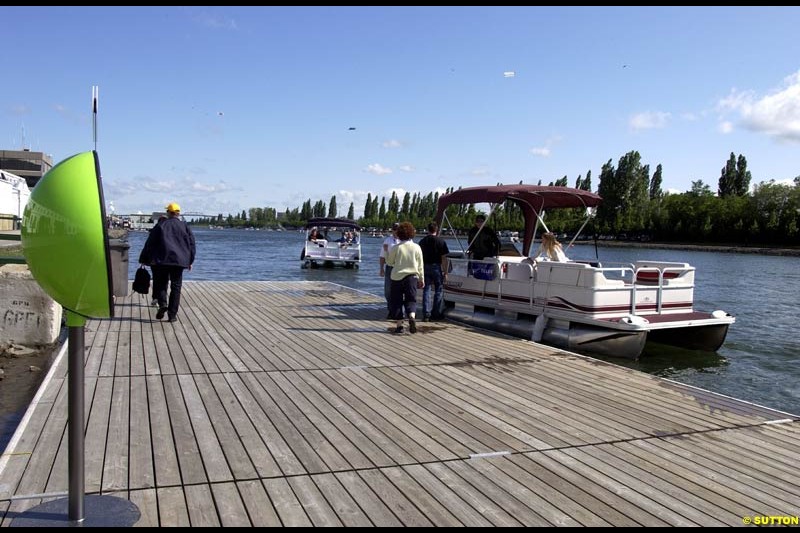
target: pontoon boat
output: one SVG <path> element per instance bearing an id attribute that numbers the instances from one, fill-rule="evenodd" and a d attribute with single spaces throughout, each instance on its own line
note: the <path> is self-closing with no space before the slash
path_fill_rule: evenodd
<path id="1" fill-rule="evenodd" d="M 327 218 L 318 218 L 310 218 L 304 227 L 305 231 L 305 242 L 301 254 L 302 268 L 332 267 L 339 265 L 349 268 L 358 268 L 361 260 L 361 227 L 354 221 L 349 219 Z M 314 229 L 319 237 L 311 239 Z"/>
<path id="2" fill-rule="evenodd" d="M 546 229 L 543 216 L 547 209 L 584 208 L 589 217 L 602 200 L 596 193 L 567 187 L 514 185 L 464 188 L 440 197 L 437 208 L 436 222 L 447 223 L 446 210 L 450 205 L 488 203 L 493 208 L 508 201 L 520 207 L 524 215 L 525 224 L 520 253 L 514 248 L 502 247 L 497 257 L 488 257 L 481 261 L 472 260 L 463 252 L 451 252 L 444 290 L 445 314 L 448 318 L 500 331 L 579 352 L 638 359 L 648 341 L 705 351 L 716 351 L 724 341 L 729 327 L 736 319 L 724 311 L 707 312 L 695 310 L 693 306 L 695 268 L 688 263 L 643 260 L 630 264 L 614 264 L 591 261 L 549 261 L 529 256 L 538 228 Z"/>

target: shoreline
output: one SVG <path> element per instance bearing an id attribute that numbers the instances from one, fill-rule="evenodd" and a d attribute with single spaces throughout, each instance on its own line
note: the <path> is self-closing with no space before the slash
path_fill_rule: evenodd
<path id="1" fill-rule="evenodd" d="M 800 257 L 800 248 L 795 248 L 760 246 L 723 245 L 721 244 L 694 244 L 659 242 L 642 242 L 628 241 L 598 240 L 596 245 L 608 247 L 655 249 L 667 249 L 701 251 L 728 253 L 741 253 L 780 256 L 787 256 Z M 584 245 L 593 246 L 595 241 L 587 240 L 577 241 L 572 245 Z"/>

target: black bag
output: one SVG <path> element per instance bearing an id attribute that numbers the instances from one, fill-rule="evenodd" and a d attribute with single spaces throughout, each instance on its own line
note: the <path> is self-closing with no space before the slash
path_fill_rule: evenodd
<path id="1" fill-rule="evenodd" d="M 150 286 L 151 276 L 149 270 L 144 266 L 140 266 L 137 270 L 135 276 L 132 286 L 134 292 L 146 295 L 150 292 Z"/>

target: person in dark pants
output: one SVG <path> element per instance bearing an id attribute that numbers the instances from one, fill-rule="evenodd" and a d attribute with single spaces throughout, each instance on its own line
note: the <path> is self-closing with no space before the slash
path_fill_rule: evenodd
<path id="1" fill-rule="evenodd" d="M 153 284 L 152 289 L 152 297 L 151 306 L 158 307 L 158 299 L 157 297 L 155 288 L 155 284 Z M 162 221 L 167 219 L 167 215 L 160 215 L 156 223 L 156 225 Z"/>
<path id="2" fill-rule="evenodd" d="M 443 284 L 446 277 L 448 246 L 445 240 L 438 235 L 439 229 L 437 222 L 431 222 L 428 226 L 428 235 L 421 239 L 419 243 L 423 256 L 425 284 L 422 297 L 423 307 L 423 321 L 441 320 L 443 311 Z M 433 298 L 431 303 L 431 290 L 433 286 Z"/>
<path id="3" fill-rule="evenodd" d="M 196 250 L 195 238 L 190 228 L 180 217 L 180 206 L 173 202 L 166 206 L 167 214 L 166 220 L 160 221 L 151 231 L 145 243 L 139 258 L 140 264 L 151 266 L 153 273 L 153 293 L 159 304 L 156 318 L 160 320 L 167 314 L 169 322 L 176 321 L 180 303 L 183 271 L 187 268 L 191 270 L 195 258 Z M 169 284 L 169 298 L 167 295 Z"/>
<path id="4" fill-rule="evenodd" d="M 392 319 L 390 303 L 391 281 L 391 276 L 392 266 L 386 264 L 386 257 L 389 251 L 400 242 L 397 236 L 397 230 L 399 227 L 399 223 L 395 222 L 392 227 L 390 235 L 386 237 L 383 243 L 379 258 L 379 263 L 380 267 L 379 271 L 379 275 L 384 278 L 384 294 L 389 312 L 387 318 Z"/>
<path id="5" fill-rule="evenodd" d="M 403 310 L 409 322 L 409 330 L 412 334 L 417 332 L 416 321 L 417 289 L 424 288 L 424 268 L 421 248 L 412 239 L 415 233 L 415 227 L 407 221 L 399 224 L 396 235 L 401 242 L 390 249 L 385 259 L 386 265 L 391 266 L 390 316 L 397 321 L 394 333 L 403 333 Z"/>

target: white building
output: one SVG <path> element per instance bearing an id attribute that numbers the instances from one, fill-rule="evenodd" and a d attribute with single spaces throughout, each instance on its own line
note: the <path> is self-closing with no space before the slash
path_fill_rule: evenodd
<path id="1" fill-rule="evenodd" d="M 9 172 L 0 170 L 0 230 L 18 229 L 19 225 L 12 220 L 8 218 L 13 216 L 21 219 L 25 208 L 30 197 L 30 191 L 25 179 Z"/>

